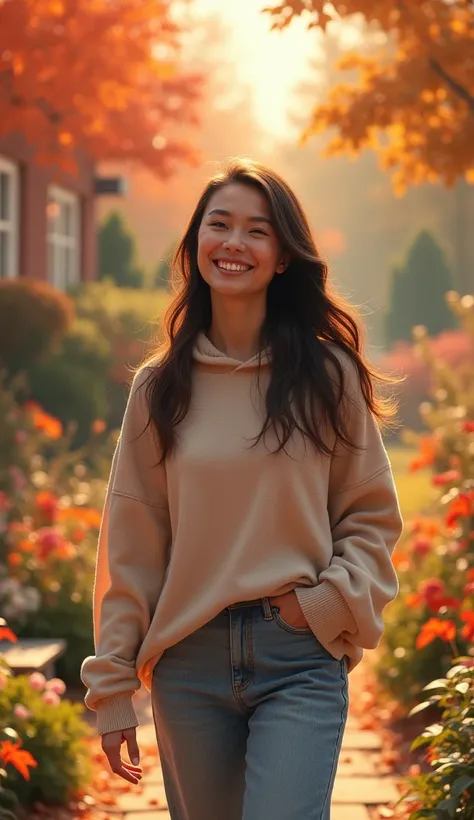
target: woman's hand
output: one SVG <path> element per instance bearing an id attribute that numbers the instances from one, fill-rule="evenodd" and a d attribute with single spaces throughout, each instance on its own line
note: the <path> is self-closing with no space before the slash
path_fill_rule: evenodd
<path id="1" fill-rule="evenodd" d="M 309 625 L 304 615 L 294 590 L 291 590 L 284 594 L 270 597 L 269 600 L 271 604 L 278 607 L 281 618 L 292 627 L 299 628 L 309 628 Z"/>
<path id="2" fill-rule="evenodd" d="M 142 775 L 142 769 L 138 765 L 140 759 L 135 728 L 128 728 L 128 729 L 106 733 L 102 737 L 102 748 L 108 760 L 110 767 L 113 772 L 131 783 L 136 784 L 140 782 Z M 122 760 L 121 755 L 121 744 L 126 741 L 130 760 L 137 765 L 133 765 Z"/>

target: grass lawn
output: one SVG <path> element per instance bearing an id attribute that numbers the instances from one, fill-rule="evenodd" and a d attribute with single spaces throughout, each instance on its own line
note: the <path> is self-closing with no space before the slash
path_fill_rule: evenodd
<path id="1" fill-rule="evenodd" d="M 437 496 L 437 492 L 431 485 L 431 470 L 423 470 L 411 473 L 409 469 L 410 463 L 418 453 L 413 449 L 401 447 L 389 447 L 388 452 L 394 474 L 403 517 L 409 517 L 417 513 L 422 513 Z"/>

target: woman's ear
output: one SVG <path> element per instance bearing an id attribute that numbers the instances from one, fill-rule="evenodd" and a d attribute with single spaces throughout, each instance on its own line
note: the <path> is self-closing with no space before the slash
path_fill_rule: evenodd
<path id="1" fill-rule="evenodd" d="M 290 258 L 288 254 L 284 253 L 286 254 L 283 254 L 278 265 L 276 269 L 276 273 L 280 274 L 284 273 L 290 262 Z"/>

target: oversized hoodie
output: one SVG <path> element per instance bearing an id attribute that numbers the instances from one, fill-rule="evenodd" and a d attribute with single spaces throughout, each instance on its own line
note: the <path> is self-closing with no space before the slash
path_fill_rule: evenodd
<path id="1" fill-rule="evenodd" d="M 361 448 L 356 451 L 336 442 L 333 430 L 325 433 L 332 455 L 323 455 L 299 434 L 292 437 L 284 452 L 273 453 L 277 440 L 271 430 L 256 447 L 250 446 L 262 428 L 265 388 L 270 376 L 270 362 L 265 353 L 260 364 L 260 391 L 255 387 L 259 356 L 242 363 L 223 354 L 202 333 L 196 342 L 191 408 L 178 427 L 178 446 L 172 455 L 159 467 L 160 451 L 154 424 L 149 425 L 145 386 L 151 368 L 145 367 L 135 376 L 113 460 L 100 532 L 94 591 L 94 623 L 95 655 L 84 659 L 81 675 L 87 689 L 85 704 L 97 713 L 99 734 L 139 725 L 131 698 L 142 682 L 150 690 L 153 670 L 165 650 L 205 624 L 232 603 L 295 591 L 311 629 L 324 647 L 337 659 L 347 656 L 349 672 L 361 660 L 364 649 L 376 648 L 383 631 L 382 609 L 397 595 L 399 583 L 390 557 L 403 527 L 389 460 L 376 422 L 363 398 L 356 368 L 341 349 L 334 347 L 346 373 L 345 419 L 350 438 Z"/>

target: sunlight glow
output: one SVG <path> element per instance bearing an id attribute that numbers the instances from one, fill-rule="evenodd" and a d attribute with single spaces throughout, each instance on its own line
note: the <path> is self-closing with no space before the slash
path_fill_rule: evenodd
<path id="1" fill-rule="evenodd" d="M 317 46 L 316 35 L 307 29 L 307 23 L 300 19 L 294 21 L 285 31 L 270 31 L 271 21 L 270 15 L 261 13 L 263 8 L 269 5 L 269 0 L 220 0 L 195 0 L 194 10 L 200 15 L 217 14 L 229 30 L 229 58 L 235 66 L 236 74 L 251 89 L 257 120 L 266 132 L 276 137 L 288 137 L 295 133 L 295 126 L 289 121 L 289 112 L 295 112 L 294 88 L 307 76 L 309 61 Z"/>

